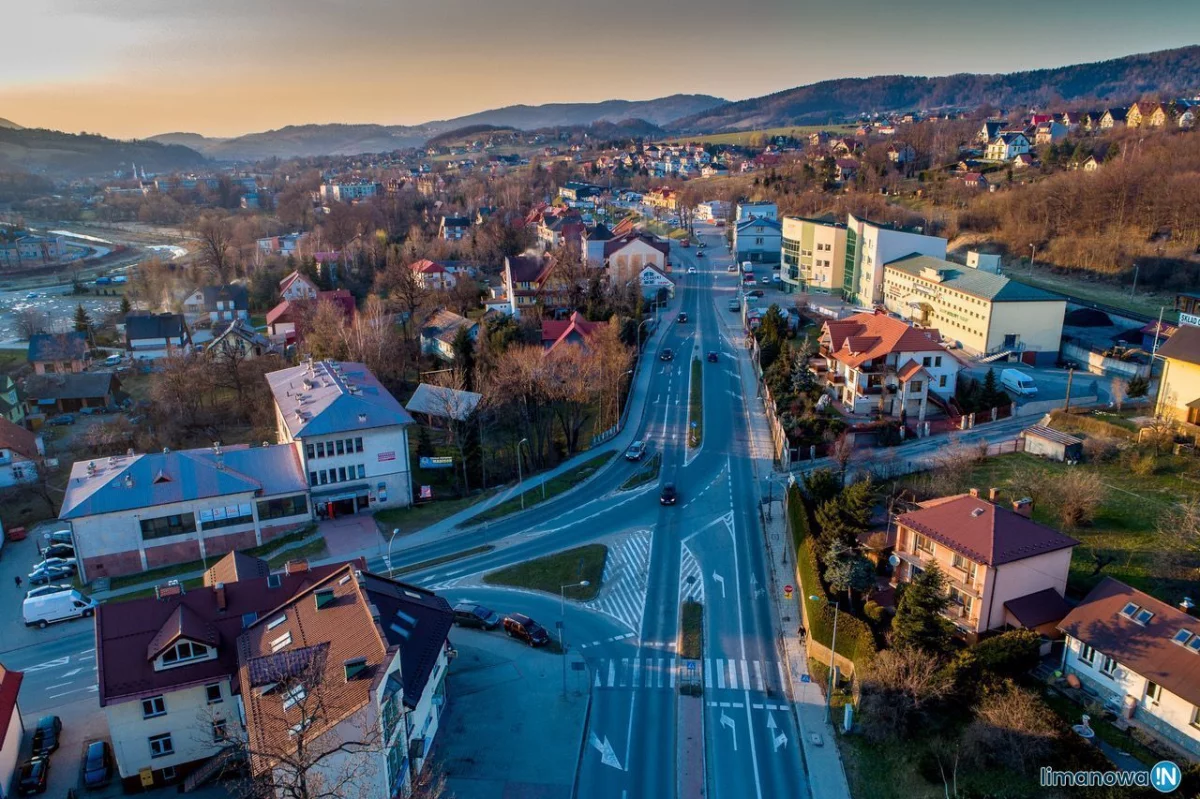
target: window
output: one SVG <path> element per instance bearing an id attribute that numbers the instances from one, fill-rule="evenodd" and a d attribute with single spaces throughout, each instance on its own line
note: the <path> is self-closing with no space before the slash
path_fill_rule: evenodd
<path id="1" fill-rule="evenodd" d="M 306 445 L 305 450 L 307 459 L 311 460 L 315 458 L 315 446 L 311 443 Z"/>
<path id="2" fill-rule="evenodd" d="M 931 555 L 934 554 L 935 547 L 934 543 L 924 536 L 918 533 L 914 533 L 914 549 L 920 552 L 924 552 Z"/>
<path id="3" fill-rule="evenodd" d="M 252 524 L 254 520 L 251 503 L 246 503 L 237 505 L 221 507 L 207 510 L 203 510 L 199 512 L 200 525 L 202 530 L 207 530 L 243 524 Z"/>
<path id="4" fill-rule="evenodd" d="M 1147 681 L 1146 697 L 1150 702 L 1152 704 L 1158 704 L 1160 700 L 1162 690 L 1161 686 L 1151 681 Z"/>
<path id="5" fill-rule="evenodd" d="M 939 387 L 944 388 L 947 384 L 947 376 L 942 374 L 939 378 Z"/>
<path id="6" fill-rule="evenodd" d="M 278 652 L 288 646 L 292 643 L 292 636 L 290 631 L 288 631 L 271 642 L 271 646 L 272 652 Z"/>
<path id="7" fill-rule="evenodd" d="M 925 367 L 930 367 L 932 364 L 932 359 L 928 356 L 924 356 L 922 360 L 922 365 Z"/>
<path id="8" fill-rule="evenodd" d="M 345 482 L 347 478 L 346 473 L 346 467 L 338 467 L 339 479 L 340 482 Z"/>
<path id="9" fill-rule="evenodd" d="M 283 701 L 283 710 L 287 710 L 306 698 L 306 690 L 303 685 L 297 684 L 287 689 L 284 694 Z"/>
<path id="10" fill-rule="evenodd" d="M 320 484 L 323 485 L 327 484 L 328 480 L 327 470 L 322 470 L 319 472 Z"/>
<path id="11" fill-rule="evenodd" d="M 325 446 L 324 442 L 317 442 L 316 447 L 317 453 L 317 457 L 321 458 L 325 457 Z"/>
<path id="12" fill-rule="evenodd" d="M 318 475 L 316 471 L 310 471 L 309 474 L 309 482 L 310 486 L 316 486 L 318 483 Z M 263 503 L 259 503 L 260 507 L 260 519 L 262 516 L 261 507 Z"/>
<path id="13" fill-rule="evenodd" d="M 909 385 L 910 391 L 915 392 L 921 392 L 923 389 L 923 381 L 917 380 L 913 380 L 915 381 L 910 381 Z"/>
<path id="14" fill-rule="evenodd" d="M 162 656 L 162 664 L 167 665 L 178 665 L 195 660 L 206 659 L 209 654 L 209 647 L 204 645 L 186 640 L 180 640 L 173 648 L 166 651 Z"/>
<path id="15" fill-rule="evenodd" d="M 212 723 L 212 727 L 213 743 L 222 743 L 227 739 L 226 722 L 224 719 L 215 719 Z"/>
<path id="16" fill-rule="evenodd" d="M 150 539 L 195 533 L 195 517 L 193 513 L 187 513 L 140 520 L 141 531 L 143 539 Z"/>
<path id="17" fill-rule="evenodd" d="M 160 695 L 154 697 L 150 697 L 142 700 L 143 718 L 147 719 L 161 716 L 166 714 L 165 703 L 164 696 Z"/>
<path id="18" fill-rule="evenodd" d="M 934 363 L 935 367 L 941 367 L 942 363 L 942 356 L 936 356 L 934 360 Z"/>
<path id="19" fill-rule="evenodd" d="M 359 453 L 363 452 L 363 439 L 360 437 L 354 439 L 355 447 L 355 452 Z"/>
<path id="20" fill-rule="evenodd" d="M 365 478 L 365 467 L 362 463 L 357 466 L 357 478 L 361 479 Z"/>
<path id="21" fill-rule="evenodd" d="M 340 456 L 345 454 L 344 447 L 344 440 L 336 440 L 336 454 Z"/>
<path id="22" fill-rule="evenodd" d="M 205 686 L 207 704 L 212 704 L 221 703 L 223 700 L 222 692 L 220 683 L 213 683 Z"/>
<path id="23" fill-rule="evenodd" d="M 1094 663 L 1096 653 L 1094 649 L 1085 643 L 1080 642 L 1080 648 L 1079 659 L 1084 662 L 1090 665 Z"/>
<path id="24" fill-rule="evenodd" d="M 1100 671 L 1107 676 L 1112 676 L 1117 664 L 1115 660 L 1107 655 L 1103 655 L 1103 657 L 1100 668 Z"/>
<path id="25" fill-rule="evenodd" d="M 176 776 L 176 769 L 172 766 L 166 766 L 161 771 L 161 777 L 164 782 L 174 780 Z"/>
<path id="26" fill-rule="evenodd" d="M 273 519 L 307 514 L 309 509 L 307 499 L 303 494 L 294 496 L 268 500 L 262 500 L 257 503 L 258 516 L 260 520 Z M 315 473 L 311 473 L 313 481 L 315 485 Z"/>
<path id="27" fill-rule="evenodd" d="M 152 758 L 155 758 L 174 754 L 172 737 L 170 733 L 159 734 L 148 738 Z"/>

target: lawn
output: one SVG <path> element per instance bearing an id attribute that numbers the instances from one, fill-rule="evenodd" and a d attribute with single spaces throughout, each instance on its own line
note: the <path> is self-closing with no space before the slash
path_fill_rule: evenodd
<path id="1" fill-rule="evenodd" d="M 1021 282 L 1083 300 L 1109 305 L 1157 318 L 1160 308 L 1166 308 L 1162 318 L 1166 322 L 1177 322 L 1178 315 L 1174 308 L 1175 294 L 1139 291 L 1131 298 L 1129 287 L 1093 280 L 1086 280 L 1070 275 L 1056 274 L 1039 267 L 1030 272 L 1026 261 L 1019 268 L 1008 271 L 1009 276 Z"/>
<path id="2" fill-rule="evenodd" d="M 547 480 L 535 487 L 524 492 L 524 508 L 527 509 L 552 498 L 572 488 L 590 477 L 614 456 L 615 452 L 607 452 L 589 459 L 579 466 Z M 491 521 L 522 510 L 522 495 L 516 495 L 471 518 L 461 525 L 465 527 L 472 526 Z"/>
<path id="3" fill-rule="evenodd" d="M 268 558 L 267 562 L 272 570 L 279 569 L 289 562 L 295 560 L 306 560 L 317 559 L 327 554 L 326 543 L 322 537 Z"/>
<path id="4" fill-rule="evenodd" d="M 700 359 L 696 358 L 692 361 L 689 391 L 689 433 L 688 444 L 691 449 L 701 447 L 703 435 L 703 392 L 702 365 Z"/>
<path id="5" fill-rule="evenodd" d="M 644 485 L 657 479 L 661 468 L 661 453 L 655 453 L 639 470 L 635 472 L 620 485 L 620 490 L 629 490 Z"/>
<path id="6" fill-rule="evenodd" d="M 1126 752 L 1148 766 L 1152 766 L 1164 758 L 1109 722 L 1098 718 L 1093 714 L 1088 722 L 1098 738 L 1121 751 Z M 1049 689 L 1044 692 L 1045 701 L 1063 721 L 1070 725 L 1079 724 L 1087 709 L 1055 690 Z"/>
<path id="7" fill-rule="evenodd" d="M 559 596 L 561 586 L 588 581 L 588 586 L 578 586 L 566 589 L 565 594 L 568 598 L 585 601 L 593 599 L 598 595 L 601 586 L 608 547 L 601 544 L 591 544 L 511 566 L 485 575 L 484 582 L 493 585 L 504 585 L 541 591 Z"/>
<path id="8" fill-rule="evenodd" d="M 414 532 L 431 525 L 459 512 L 494 494 L 495 489 L 485 493 L 461 498 L 429 501 L 406 508 L 396 508 L 379 511 L 375 514 L 375 518 L 385 539 L 389 537 L 392 529 L 398 528 L 401 536 Z"/>
<path id="9" fill-rule="evenodd" d="M 683 603 L 681 610 L 679 654 L 680 658 L 698 660 L 702 657 L 703 649 L 703 634 L 702 630 L 703 606 L 698 602 L 690 600 Z"/>
<path id="10" fill-rule="evenodd" d="M 26 350 L 6 350 L 0 350 L 0 373 L 12 375 L 15 371 L 28 363 Z"/>

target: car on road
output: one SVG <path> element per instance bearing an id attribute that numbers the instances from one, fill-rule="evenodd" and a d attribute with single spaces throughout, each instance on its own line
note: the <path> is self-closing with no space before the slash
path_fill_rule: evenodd
<path id="1" fill-rule="evenodd" d="M 715 351 L 710 351 L 707 355 L 708 362 L 715 363 L 719 361 L 719 354 Z"/>
<path id="2" fill-rule="evenodd" d="M 686 323 L 689 321 L 687 312 L 680 312 L 677 317 L 677 323 Z"/>
<path id="3" fill-rule="evenodd" d="M 646 442 L 638 440 L 632 443 L 626 451 L 624 456 L 626 460 L 635 461 L 641 460 L 646 451 Z"/>
<path id="4" fill-rule="evenodd" d="M 767 275 L 763 275 L 760 281 L 762 285 L 770 285 L 771 281 L 771 277 Z"/>
<path id="5" fill-rule="evenodd" d="M 41 553 L 44 558 L 51 559 L 66 559 L 73 560 L 75 557 L 75 551 L 72 544 L 56 543 L 45 548 Z"/>
<path id="6" fill-rule="evenodd" d="M 68 584 L 49 584 L 33 588 L 26 592 L 25 598 L 28 599 L 66 592 L 73 590 L 72 586 Z"/>
<path id="7" fill-rule="evenodd" d="M 26 761 L 21 765 L 17 781 L 17 791 L 18 795 L 26 796 L 45 793 L 47 789 L 50 766 L 49 759 L 36 757 Z"/>
<path id="8" fill-rule="evenodd" d="M 771 277 L 772 283 L 778 284 L 782 283 L 782 279 L 781 275 L 777 274 L 773 274 Z"/>
<path id="9" fill-rule="evenodd" d="M 454 606 L 453 610 L 455 623 L 461 627 L 473 627 L 486 630 L 495 629 L 501 622 L 502 618 L 498 613 L 480 604 L 468 602 L 461 602 Z"/>
<path id="10" fill-rule="evenodd" d="M 118 354 L 114 354 L 107 357 L 104 362 L 104 365 L 109 366 L 117 366 L 121 364 L 124 357 Z"/>
<path id="11" fill-rule="evenodd" d="M 47 757 L 59 748 L 62 725 L 61 719 L 55 715 L 47 715 L 39 719 L 33 734 L 32 754 L 36 757 Z"/>
<path id="12" fill-rule="evenodd" d="M 85 751 L 82 768 L 84 785 L 86 789 L 96 789 L 106 786 L 111 782 L 113 769 L 111 752 L 107 741 L 98 740 L 89 743 Z"/>
<path id="13" fill-rule="evenodd" d="M 696 258 L 704 258 L 706 254 L 702 251 L 698 251 L 695 255 Z"/>
<path id="14" fill-rule="evenodd" d="M 678 496 L 677 489 L 673 483 L 667 483 L 662 486 L 660 494 L 660 505 L 672 505 L 676 504 Z"/>
<path id="15" fill-rule="evenodd" d="M 44 630 L 49 624 L 72 619 L 92 617 L 98 604 L 94 600 L 72 588 L 66 591 L 57 591 L 52 593 L 26 598 L 22 604 L 22 619 L 27 627 L 36 626 Z"/>
<path id="16" fill-rule="evenodd" d="M 665 361 L 672 361 L 674 356 L 673 351 L 669 348 L 665 348 L 660 354 L 660 360 Z"/>
<path id="17" fill-rule="evenodd" d="M 684 248 L 688 248 L 692 245 L 690 245 L 690 241 L 688 239 L 684 239 L 680 241 L 680 246 Z"/>
<path id="18" fill-rule="evenodd" d="M 76 569 L 73 565 L 69 567 L 57 565 L 51 565 L 49 566 L 39 566 L 34 568 L 27 576 L 29 583 L 35 586 L 45 584 L 70 578 L 75 575 Z"/>
<path id="19" fill-rule="evenodd" d="M 50 418 L 47 422 L 48 425 L 55 426 L 64 426 L 73 425 L 75 422 L 75 417 L 71 414 L 62 414 Z"/>
<path id="20" fill-rule="evenodd" d="M 514 613 L 506 616 L 503 621 L 504 630 L 510 637 L 514 637 L 524 641 L 532 647 L 541 646 L 549 642 L 549 636 L 546 630 L 529 617 L 518 613 Z"/>
<path id="21" fill-rule="evenodd" d="M 750 297 L 760 298 L 764 296 L 764 292 L 760 289 L 754 289 L 747 292 L 745 296 Z"/>
<path id="22" fill-rule="evenodd" d="M 729 272 L 737 272 L 737 267 L 735 264 L 731 264 L 727 266 L 726 271 Z"/>
<path id="23" fill-rule="evenodd" d="M 693 266 L 689 266 L 687 270 L 687 274 L 697 274 L 697 269 Z"/>

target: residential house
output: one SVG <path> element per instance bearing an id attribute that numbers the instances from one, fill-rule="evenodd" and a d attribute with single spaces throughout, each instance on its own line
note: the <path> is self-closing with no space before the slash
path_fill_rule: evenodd
<path id="1" fill-rule="evenodd" d="M 278 255 L 283 257 L 294 256 L 299 256 L 307 246 L 310 235 L 306 232 L 289 234 L 258 239 L 256 243 L 260 255 Z"/>
<path id="2" fill-rule="evenodd" d="M 604 191 L 601 187 L 581 182 L 573 181 L 569 181 L 559 189 L 559 196 L 570 205 L 591 200 L 601 195 Z"/>
<path id="3" fill-rule="evenodd" d="M 848 214 L 842 290 L 847 300 L 865 305 L 877 305 L 883 303 L 884 264 L 906 255 L 918 253 L 944 258 L 946 253 L 946 239 L 923 234 L 920 228 L 908 230 L 888 225 L 879 224 Z"/>
<path id="4" fill-rule="evenodd" d="M 0 419 L 0 488 L 6 488 L 36 479 L 39 459 L 45 456 L 45 449 L 42 436 L 5 419 Z"/>
<path id="5" fill-rule="evenodd" d="M 178 585 L 161 586 L 152 596 L 135 599 L 116 598 L 97 607 L 95 617 L 97 699 L 106 719 L 117 774 L 126 792 L 182 782 L 190 784 L 215 774 L 236 749 L 234 742 L 245 739 L 239 706 L 244 702 L 238 677 L 238 639 L 256 619 L 266 616 L 300 592 L 347 567 L 340 563 L 272 574 L 266 561 L 231 551 L 205 572 L 202 586 L 187 589 Z"/>
<path id="6" fill-rule="evenodd" d="M 412 499 L 407 428 L 413 419 L 371 371 L 361 363 L 309 360 L 304 364 L 266 374 L 274 398 L 278 442 L 293 445 L 311 490 L 311 496 L 318 515 L 330 517 L 411 505 Z"/>
<path id="7" fill-rule="evenodd" d="M 33 375 L 24 379 L 21 391 L 27 415 L 51 415 L 76 412 L 85 407 L 103 407 L 117 404 L 126 397 L 120 390 L 120 381 L 113 372 L 93 372 Z"/>
<path id="8" fill-rule="evenodd" d="M 1103 113 L 1099 122 L 1099 128 L 1105 130 L 1122 127 L 1126 124 L 1126 109 L 1116 108 L 1110 108 Z"/>
<path id="9" fill-rule="evenodd" d="M 1087 172 L 1094 172 L 1098 170 L 1100 166 L 1100 163 L 1094 155 L 1089 155 L 1079 166 L 1080 169 Z"/>
<path id="10" fill-rule="evenodd" d="M 1090 133 L 1095 133 L 1101 129 L 1101 123 L 1104 117 L 1104 112 L 1090 111 L 1080 115 L 1080 126 L 1083 131 Z"/>
<path id="11" fill-rule="evenodd" d="M 741 202 L 736 205 L 735 214 L 736 220 L 739 224 L 746 221 L 757 218 L 773 221 L 778 221 L 778 212 L 775 203 L 759 203 Z"/>
<path id="12" fill-rule="evenodd" d="M 537 239 L 543 249 L 549 251 L 567 247 L 572 248 L 577 247 L 585 226 L 581 217 L 575 212 L 557 215 L 544 214 L 537 228 Z"/>
<path id="13" fill-rule="evenodd" d="M 663 187 L 652 189 L 644 193 L 643 198 L 643 202 L 647 205 L 654 208 L 660 208 L 669 211 L 677 211 L 678 193 L 669 187 L 663 186 Z"/>
<path id="14" fill-rule="evenodd" d="M 887 147 L 887 154 L 889 161 L 898 165 L 904 165 L 914 160 L 916 156 L 916 151 L 911 145 L 901 142 L 895 142 Z"/>
<path id="15" fill-rule="evenodd" d="M 1053 363 L 1058 358 L 1066 301 L 1065 297 L 985 271 L 960 265 L 927 255 L 910 255 L 885 263 L 883 303 L 886 308 L 921 326 L 937 326 L 943 335 L 973 355 L 992 354 L 1003 352 L 1020 353 L 1038 363 Z"/>
<path id="16" fill-rule="evenodd" d="M 10 375 L 0 375 L 0 419 L 5 419 L 15 424 L 22 425 L 25 419 L 26 413 L 25 406 L 21 400 L 17 384 Z"/>
<path id="17" fill-rule="evenodd" d="M 981 143 L 986 144 L 990 144 L 1004 128 L 1005 122 L 1002 120 L 984 120 L 975 138 Z"/>
<path id="18" fill-rule="evenodd" d="M 1160 377 L 1155 411 L 1156 415 L 1167 417 L 1194 425 L 1200 425 L 1200 327 L 1190 324 L 1181 324 L 1167 340 L 1159 346 L 1156 355 L 1162 359 L 1164 366 Z"/>
<path id="19" fill-rule="evenodd" d="M 23 672 L 7 669 L 0 664 L 0 799 L 4 799 L 17 794 L 9 792 L 9 786 L 13 784 L 24 753 L 24 740 L 25 728 L 18 703 L 18 697 L 23 678 Z"/>
<path id="20" fill-rule="evenodd" d="M 605 242 L 603 250 L 605 264 L 610 281 L 616 286 L 640 279 L 644 267 L 652 266 L 663 274 L 668 269 L 669 244 L 660 241 L 654 237 L 638 232 L 631 232 L 623 235 L 616 236 Z"/>
<path id="21" fill-rule="evenodd" d="M 657 302 L 663 299 L 673 299 L 675 292 L 675 283 L 666 273 L 652 263 L 644 265 L 638 278 L 642 289 L 642 295 L 645 300 Z"/>
<path id="22" fill-rule="evenodd" d="M 1044 145 L 1058 142 L 1064 139 L 1069 131 L 1066 125 L 1058 121 L 1050 120 L 1037 125 L 1035 131 L 1035 143 L 1038 145 Z"/>
<path id="23" fill-rule="evenodd" d="M 556 349 L 571 344 L 575 344 L 585 349 L 589 349 L 589 342 L 596 332 L 606 326 L 607 322 L 592 322 L 585 319 L 582 314 L 577 311 L 572 313 L 568 319 L 562 320 L 544 319 L 542 323 L 541 342 L 547 352 L 552 352 Z"/>
<path id="24" fill-rule="evenodd" d="M 81 372 L 86 371 L 90 358 L 86 332 L 70 331 L 62 333 L 36 333 L 30 336 L 27 357 L 36 374 L 54 373 Z"/>
<path id="25" fill-rule="evenodd" d="M 300 765 L 309 781 L 335 785 L 346 795 L 378 797 L 407 797 L 428 761 L 447 706 L 446 678 L 451 652 L 448 636 L 454 622 L 450 605 L 434 593 L 347 566 L 295 593 L 287 602 L 249 625 L 238 639 L 238 678 L 251 750 L 250 770 L 257 778 L 280 785 L 296 784 L 296 759 L 287 757 L 300 746 L 331 755 Z M 378 745 L 355 747 L 354 741 L 379 741 Z M 276 797 L 288 795 L 277 787 Z"/>
<path id="26" fill-rule="evenodd" d="M 961 175 L 959 179 L 961 183 L 969 188 L 987 190 L 990 184 L 982 173 L 976 172 L 968 172 Z M 1014 160 L 1014 165 L 1017 163 Z"/>
<path id="27" fill-rule="evenodd" d="M 1145 117 L 1145 123 L 1148 127 L 1157 128 L 1161 128 L 1168 127 L 1178 117 L 1178 110 L 1173 104 L 1156 103 Z"/>
<path id="28" fill-rule="evenodd" d="M 422 351 L 449 363 L 455 362 L 456 358 L 454 344 L 460 332 L 464 331 L 473 342 L 478 337 L 479 323 L 445 309 L 439 309 L 432 314 L 421 329 L 420 340 Z"/>
<path id="29" fill-rule="evenodd" d="M 253 328 L 246 319 L 235 319 L 228 326 L 216 333 L 213 339 L 206 345 L 205 352 L 208 356 L 231 363 L 243 360 L 249 360 L 269 354 L 278 354 L 278 349 L 270 339 Z"/>
<path id="30" fill-rule="evenodd" d="M 613 233 L 604 223 L 598 223 L 593 226 L 582 228 L 579 249 L 582 256 L 588 265 L 594 267 L 600 267 L 604 265 L 604 250 L 607 243 L 615 237 Z"/>
<path id="31" fill-rule="evenodd" d="M 182 303 L 185 314 L 194 319 L 198 317 L 207 317 L 212 323 L 231 322 L 235 319 L 248 319 L 249 313 L 248 291 L 245 286 L 238 284 L 228 284 L 221 286 L 206 286 L 197 289 L 185 298 Z"/>
<path id="32" fill-rule="evenodd" d="M 405 408 L 415 419 L 428 426 L 435 427 L 443 427 L 449 420 L 464 422 L 475 412 L 482 398 L 482 394 L 433 384 L 420 383 L 417 387 Z"/>
<path id="33" fill-rule="evenodd" d="M 1032 519 L 1032 501 L 1021 499 L 1005 507 L 994 488 L 986 500 L 974 489 L 968 494 L 943 497 L 920 503 L 917 509 L 897 516 L 895 555 L 901 560 L 892 578 L 897 583 L 907 583 L 936 563 L 947 579 L 950 604 L 946 614 L 968 641 L 974 642 L 984 633 L 1009 627 L 1045 630 L 1064 618 L 1070 609 L 1063 598 L 1076 540 Z"/>
<path id="34" fill-rule="evenodd" d="M 188 353 L 192 348 L 192 337 L 185 318 L 182 314 L 174 313 L 150 314 L 133 312 L 125 317 L 125 346 L 130 359 L 136 361 L 151 361 Z"/>
<path id="35" fill-rule="evenodd" d="M 459 241 L 465 238 L 469 235 L 472 223 L 471 217 L 463 216 L 442 216 L 439 226 L 438 237 L 444 240 L 451 241 Z"/>
<path id="36" fill-rule="evenodd" d="M 1136 128 L 1142 126 L 1148 119 L 1149 114 L 1152 112 L 1154 104 L 1149 102 L 1139 103 L 1135 102 L 1126 109 L 1125 120 L 1127 127 L 1132 128 Z"/>
<path id="37" fill-rule="evenodd" d="M 797 291 L 824 294 L 841 292 L 845 264 L 847 233 L 846 225 L 834 222 L 832 218 L 812 219 L 789 216 L 783 219 L 781 230 L 781 279 L 784 290 L 790 294 Z"/>
<path id="38" fill-rule="evenodd" d="M 453 288 L 456 283 L 456 275 L 441 264 L 427 259 L 422 259 L 411 264 L 410 267 L 417 283 L 422 288 L 428 290 L 447 290 Z"/>
<path id="39" fill-rule="evenodd" d="M 985 157 L 990 160 L 997 161 L 1010 161 L 1018 155 L 1030 152 L 1030 142 L 1023 132 L 1017 131 L 1001 131 L 988 145 L 985 152 Z"/>
<path id="40" fill-rule="evenodd" d="M 1020 170 L 1035 166 L 1035 159 L 1032 153 L 1021 153 L 1014 157 L 1010 163 L 1014 170 Z"/>
<path id="41" fill-rule="evenodd" d="M 298 271 L 294 271 L 282 279 L 279 284 L 281 299 L 290 301 L 309 300 L 316 300 L 319 292 L 318 288 L 312 280 Z"/>
<path id="42" fill-rule="evenodd" d="M 739 222 L 735 228 L 733 242 L 736 261 L 760 264 L 770 267 L 778 266 L 780 262 L 782 243 L 782 227 L 780 223 L 770 218 L 753 216 L 743 221 Z"/>
<path id="43" fill-rule="evenodd" d="M 550 276 L 556 264 L 553 256 L 534 255 L 506 256 L 504 272 L 504 292 L 508 299 L 508 313 L 518 319 L 523 311 L 541 302 Z"/>
<path id="44" fill-rule="evenodd" d="M 285 299 L 269 311 L 266 317 L 268 335 L 273 340 L 289 344 L 294 343 L 302 337 L 301 327 L 309 320 L 319 304 L 328 303 L 338 308 L 347 321 L 352 321 L 356 312 L 355 297 L 347 289 L 336 289 L 329 291 L 317 291 L 315 301 L 307 298 L 296 300 Z"/>
<path id="45" fill-rule="evenodd" d="M 1170 605 L 1107 576 L 1058 625 L 1066 636 L 1061 671 L 1078 679 L 1087 693 L 1137 728 L 1193 760 L 1200 756 L 1200 621 L 1190 613 Z"/>
<path id="46" fill-rule="evenodd" d="M 307 482 L 293 448 L 284 446 L 214 446 L 210 448 L 124 455 L 78 461 L 73 464 L 58 518 L 72 527 L 80 570 L 84 581 L 129 574 L 218 556 L 231 551 L 257 546 L 276 537 L 302 528 L 312 522 Z"/>
<path id="47" fill-rule="evenodd" d="M 833 395 L 851 413 L 866 413 L 876 410 L 889 416 L 925 420 L 930 396 L 935 393 L 943 406 L 954 394 L 961 363 L 941 345 L 937 330 L 916 328 L 879 310 L 871 313 L 859 313 L 840 320 L 829 320 L 824 323 L 819 340 L 821 355 L 825 362 L 825 380 Z"/>

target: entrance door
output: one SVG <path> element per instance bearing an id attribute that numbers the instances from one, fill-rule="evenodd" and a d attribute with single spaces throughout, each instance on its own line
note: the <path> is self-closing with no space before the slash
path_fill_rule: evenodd
<path id="1" fill-rule="evenodd" d="M 353 515 L 357 510 L 354 498 L 340 499 L 332 502 L 336 516 Z"/>

